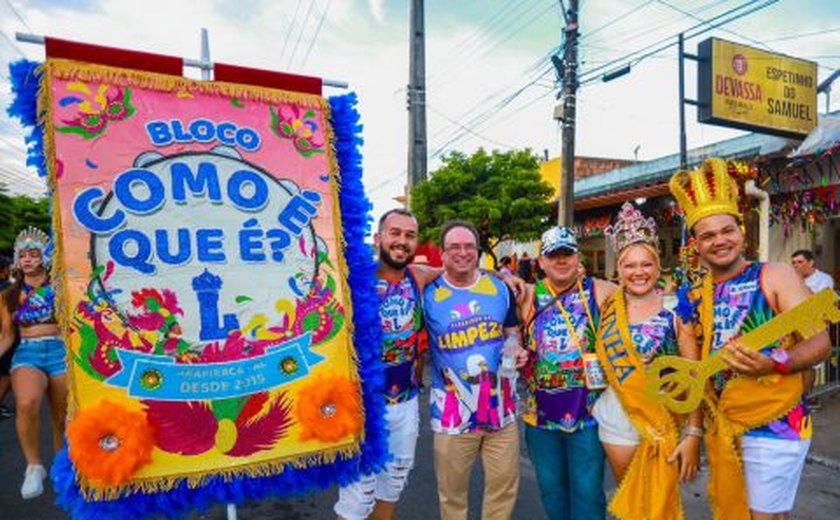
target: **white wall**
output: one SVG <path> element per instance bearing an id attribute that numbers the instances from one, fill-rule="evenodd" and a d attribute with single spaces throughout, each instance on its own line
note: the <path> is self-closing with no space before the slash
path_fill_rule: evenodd
<path id="1" fill-rule="evenodd" d="M 769 236 L 770 247 L 769 248 L 769 261 L 788 263 L 793 252 L 800 249 L 808 249 L 813 251 L 814 241 L 811 234 L 807 231 L 803 232 L 799 227 L 792 227 L 789 236 L 785 237 L 783 231 L 783 225 L 775 225 L 770 227 Z"/>

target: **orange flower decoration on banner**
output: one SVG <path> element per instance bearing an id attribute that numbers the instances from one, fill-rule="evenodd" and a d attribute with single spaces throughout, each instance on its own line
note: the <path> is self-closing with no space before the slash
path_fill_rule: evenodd
<path id="1" fill-rule="evenodd" d="M 296 415 L 301 428 L 300 440 L 305 441 L 314 438 L 324 442 L 335 442 L 349 435 L 356 434 L 362 430 L 363 418 L 359 384 L 349 378 L 330 373 L 322 373 L 314 376 L 299 391 L 296 403 Z"/>
<path id="2" fill-rule="evenodd" d="M 79 411 L 67 428 L 69 455 L 80 476 L 89 480 L 90 484 L 97 487 L 117 486 L 128 482 L 138 469 L 151 462 L 151 453 L 154 446 L 154 433 L 143 412 L 128 410 L 109 401 L 105 400 L 96 406 Z"/>

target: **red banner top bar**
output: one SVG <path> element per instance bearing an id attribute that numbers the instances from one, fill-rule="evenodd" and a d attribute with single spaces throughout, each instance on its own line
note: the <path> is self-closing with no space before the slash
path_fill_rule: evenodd
<path id="1" fill-rule="evenodd" d="M 218 81 L 247 84 L 256 86 L 321 95 L 322 91 L 322 82 L 321 78 L 244 67 L 219 63 L 215 63 L 214 68 L 214 79 Z"/>
<path id="2" fill-rule="evenodd" d="M 74 60 L 103 65 L 177 76 L 183 76 L 184 62 L 183 58 L 145 52 L 135 51 L 46 37 L 45 39 L 46 53 L 47 57 Z M 214 65 L 214 80 L 321 95 L 323 81 L 319 78 L 218 63 Z"/>
<path id="3" fill-rule="evenodd" d="M 97 45 L 76 42 L 48 37 L 45 39 L 46 53 L 47 57 L 67 59 L 109 66 L 133 69 L 164 74 L 181 76 L 183 72 L 183 62 L 182 58 L 137 51 L 133 51 Z"/>

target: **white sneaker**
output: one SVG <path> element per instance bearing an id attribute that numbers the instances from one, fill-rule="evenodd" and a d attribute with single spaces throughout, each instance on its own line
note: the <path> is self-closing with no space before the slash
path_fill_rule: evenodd
<path id="1" fill-rule="evenodd" d="M 23 499 L 31 499 L 40 496 L 44 490 L 43 481 L 47 478 L 47 473 L 45 469 L 42 465 L 28 465 L 25 473 L 25 477 L 21 489 L 21 495 Z"/>

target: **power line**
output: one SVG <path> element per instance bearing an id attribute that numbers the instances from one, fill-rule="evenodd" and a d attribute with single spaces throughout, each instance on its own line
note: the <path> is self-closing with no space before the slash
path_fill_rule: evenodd
<path id="1" fill-rule="evenodd" d="M 521 31 L 532 24 L 543 16 L 548 11 L 554 8 L 556 6 L 552 3 L 523 24 L 519 26 L 501 40 L 497 42 L 492 46 L 485 49 L 481 54 L 476 57 L 476 59 L 481 59 L 504 43 L 508 41 L 515 36 Z"/>
<path id="2" fill-rule="evenodd" d="M 42 191 L 46 190 L 46 183 L 40 180 L 32 174 L 17 172 L 12 170 L 0 169 L 0 183 L 4 184 L 8 187 L 20 187 L 29 188 L 31 191 L 36 189 Z"/>
<path id="3" fill-rule="evenodd" d="M 499 91 L 487 97 L 485 101 L 480 102 L 470 110 L 461 116 L 465 119 L 470 118 L 465 124 L 465 126 L 471 126 L 481 121 L 485 121 L 489 115 L 498 113 L 498 110 L 506 106 L 532 84 L 543 79 L 551 70 L 547 69 L 541 73 L 530 79 L 525 83 L 518 87 L 514 93 L 505 97 L 499 98 L 503 91 Z M 452 136 L 459 134 L 457 130 L 449 134 L 445 139 L 451 139 Z M 490 104 L 492 100 L 493 104 L 480 112 L 476 112 L 478 109 Z M 442 132 L 435 134 L 434 138 L 440 136 Z"/>
<path id="4" fill-rule="evenodd" d="M 9 7 L 21 23 L 28 31 L 30 33 L 34 33 L 27 23 L 17 10 L 10 0 L 5 0 L 5 2 Z"/>
<path id="5" fill-rule="evenodd" d="M 288 62 L 288 68 L 291 70 L 293 63 L 294 58 L 298 47 L 301 41 L 313 7 L 315 3 L 314 1 L 310 1 L 303 21 L 300 26 L 300 30 L 298 34 L 298 37 L 292 50 L 292 52 Z"/>
<path id="6" fill-rule="evenodd" d="M 463 126 L 474 129 L 475 130 L 509 106 L 530 87 L 546 75 L 551 72 L 551 68 L 547 68 L 543 72 L 533 79 L 522 86 L 516 91 L 502 100 L 492 107 L 472 119 Z M 468 133 L 463 130 L 456 132 L 454 136 L 436 149 L 429 157 L 434 158 L 440 156 L 446 151 L 448 147 L 464 137 Z"/>
<path id="7" fill-rule="evenodd" d="M 9 46 L 19 53 L 22 57 L 26 57 L 25 53 L 18 47 L 14 41 L 7 36 L 4 32 L 0 31 L 0 35 L 3 39 L 3 40 L 7 42 Z"/>
<path id="8" fill-rule="evenodd" d="M 546 56 L 542 57 L 529 67 L 532 71 L 527 79 L 513 93 L 503 98 L 499 98 L 507 88 L 507 86 L 487 96 L 462 115 L 464 119 L 472 114 L 471 119 L 463 125 L 469 128 L 482 125 L 497 115 L 530 87 L 545 78 L 553 70 L 552 66 L 546 66 L 545 62 L 552 53 L 548 53 Z M 446 143 L 433 152 L 432 157 L 436 157 L 442 154 L 446 148 L 466 135 L 463 129 L 457 129 L 446 138 Z M 495 103 L 481 112 L 475 114 L 478 109 L 485 107 L 491 103 Z M 437 132 L 433 138 L 439 136 L 442 132 Z"/>
<path id="9" fill-rule="evenodd" d="M 434 82 L 444 71 L 453 67 L 456 63 L 460 63 L 464 57 L 469 57 L 471 53 L 474 42 L 478 45 L 481 40 L 490 38 L 486 35 L 490 34 L 498 22 L 506 17 L 509 13 L 520 12 L 520 17 L 522 12 L 519 7 L 531 0 L 517 0 L 514 2 L 504 2 L 499 10 L 495 11 L 491 17 L 478 26 L 463 39 L 447 50 L 448 62 L 439 67 L 437 72 L 433 73 L 428 79 L 429 82 Z"/>
<path id="10" fill-rule="evenodd" d="M 651 35 L 664 28 L 673 26 L 675 20 L 669 16 L 664 18 L 661 18 L 654 22 L 647 23 L 642 27 L 636 30 L 631 31 L 623 35 L 615 35 L 610 43 L 613 47 L 620 47 L 624 44 L 638 39 L 642 37 Z M 695 9 L 692 13 L 697 14 L 711 9 L 721 4 L 728 2 L 730 0 L 714 0 Z M 586 42 L 581 44 L 582 47 L 596 47 L 593 43 Z M 584 35 L 581 40 L 586 40 L 588 35 Z M 601 41 L 596 39 L 596 43 Z M 620 39 L 615 40 L 616 36 Z"/>
<path id="11" fill-rule="evenodd" d="M 536 61 L 529 69 L 534 70 L 546 64 L 551 56 L 562 49 L 562 45 L 547 53 Z M 475 116 L 469 124 L 479 120 L 481 125 L 491 118 L 485 115 L 492 112 L 494 116 L 498 113 L 497 105 Z M 636 9 L 627 12 L 601 26 L 602 28 L 611 25 L 637 11 L 654 0 L 640 4 Z M 536 78 L 534 78 L 526 83 L 526 87 L 535 84 L 547 75 L 551 71 L 551 67 L 547 70 L 545 70 Z M 478 103 L 475 107 L 464 114 L 465 116 L 475 111 L 474 109 L 482 106 L 489 101 L 496 95 L 501 94 L 498 92 Z M 451 137 L 446 143 L 451 144 L 466 135 L 463 131 L 459 133 L 457 130 L 450 136 L 454 136 L 454 141 Z M 721 0 L 716 0 L 699 8 L 697 12 L 702 11 L 721 3 Z M 507 105 L 525 90 L 521 88 L 506 102 L 502 102 L 503 107 Z"/>
<path id="12" fill-rule="evenodd" d="M 469 109 L 462 113 L 460 117 L 465 119 L 469 117 L 479 117 L 484 113 L 494 108 L 487 109 L 486 106 L 492 103 L 498 103 L 507 91 L 512 87 L 519 89 L 522 83 L 520 81 L 507 85 L 489 94 L 477 102 Z M 528 68 L 532 71 L 523 73 L 527 76 L 525 83 L 540 81 L 551 69 L 546 69 L 544 64 L 541 71 L 539 68 L 544 60 L 541 58 Z M 433 135 L 431 139 L 436 139 L 450 128 L 448 127 Z M 479 110 L 483 110 L 478 116 L 474 116 Z M 534 77 L 535 72 L 539 75 Z"/>
<path id="13" fill-rule="evenodd" d="M 437 148 L 429 157 L 433 158 L 439 156 L 469 133 L 467 130 L 475 131 L 488 121 L 498 115 L 532 85 L 543 79 L 552 70 L 549 68 L 526 83 L 512 94 L 497 103 L 492 107 L 475 116 L 452 134 L 450 138 Z M 779 0 L 762 0 L 766 2 L 756 7 L 749 8 L 761 0 L 751 0 L 734 8 L 728 10 L 691 27 L 687 31 L 695 31 L 694 36 L 735 20 L 771 5 Z M 613 66 L 617 63 L 632 59 L 636 63 L 653 56 L 674 44 L 673 36 L 666 39 L 655 42 L 621 58 L 610 60 L 602 65 L 597 66 L 581 75 L 581 85 L 591 83 L 596 77 L 595 73 Z M 700 8 L 696 12 L 707 9 L 722 2 L 718 1 L 710 3 Z M 549 92 L 529 102 L 527 106 L 546 96 Z M 703 24 L 710 26 L 702 29 Z"/>
<path id="14" fill-rule="evenodd" d="M 464 67 L 462 71 L 470 67 L 482 59 L 501 45 L 508 41 L 519 33 L 519 32 L 528 27 L 538 20 L 548 11 L 556 7 L 554 2 L 517 27 L 503 38 L 487 48 L 480 54 L 474 57 L 472 62 Z M 455 74 L 434 86 L 441 87 L 450 83 L 456 79 Z"/>
<path id="15" fill-rule="evenodd" d="M 682 31 L 686 39 L 692 38 L 765 8 L 779 1 L 777 0 L 750 0 L 736 7 Z M 602 73 L 613 66 L 630 62 L 635 65 L 647 58 L 660 52 L 676 44 L 675 35 L 672 35 L 635 51 L 588 70 L 580 76 L 581 86 L 599 80 Z M 757 2 L 764 2 L 756 6 Z"/>
<path id="16" fill-rule="evenodd" d="M 462 118 L 474 117 L 471 121 L 466 124 L 469 125 L 478 120 L 487 120 L 487 112 L 495 110 L 495 106 L 488 109 L 484 108 L 491 103 L 500 103 L 500 98 L 509 87 L 507 86 L 486 96 L 461 115 Z M 560 46 L 550 51 L 538 59 L 520 74 L 528 76 L 525 84 L 533 84 L 542 79 L 552 70 L 550 67 L 546 70 L 539 71 L 539 69 L 543 69 L 552 55 L 559 50 Z M 432 136 L 432 140 L 435 140 L 456 125 L 450 125 L 438 131 Z M 445 139 L 449 140 L 452 135 L 463 134 L 463 129 L 457 128 Z M 516 29 L 520 30 L 532 22 L 530 22 Z M 480 109 L 485 109 L 480 113 L 473 115 Z M 539 72 L 539 76 L 533 77 L 535 72 Z M 514 33 L 508 35 L 507 39 L 516 34 Z M 496 16 L 505 11 L 497 11 Z"/>
<path id="17" fill-rule="evenodd" d="M 591 37 L 601 31 L 617 23 L 638 12 L 645 7 L 655 2 L 657 0 L 648 0 L 628 10 L 616 17 L 581 37 L 581 40 L 585 40 L 587 37 Z"/>
<path id="18" fill-rule="evenodd" d="M 710 22 L 692 13 L 686 11 L 681 8 L 670 3 L 664 0 L 655 0 L 659 3 L 688 17 L 705 24 L 710 25 Z M 721 28 L 722 31 L 743 39 L 772 51 L 772 49 L 765 43 L 759 40 L 745 36 L 726 28 Z"/>
<path id="19" fill-rule="evenodd" d="M 294 29 L 300 7 L 303 0 L 298 0 L 293 17 L 290 21 L 289 25 L 279 57 L 278 62 L 282 62 L 284 54 L 288 44 L 289 38 Z"/>
<path id="20" fill-rule="evenodd" d="M 747 41 L 764 48 L 765 49 L 770 52 L 778 53 L 779 51 L 768 45 L 766 42 L 749 37 L 725 28 L 721 28 L 722 31 Z M 689 17 L 696 19 L 694 20 L 704 21 L 704 20 L 673 5 L 663 0 L 656 0 L 660 3 L 666 6 L 684 14 Z M 816 34 L 823 34 L 835 31 L 840 31 L 840 27 L 835 30 L 820 31 Z M 818 67 L 828 70 L 833 70 L 832 68 L 821 64 L 817 64 Z M 796 38 L 791 36 L 790 40 Z M 778 40 L 769 40 L 773 42 Z"/>
<path id="21" fill-rule="evenodd" d="M 768 42 L 773 42 L 786 41 L 808 37 L 831 33 L 836 32 L 840 32 L 840 27 L 833 28 L 824 30 L 808 33 L 799 34 L 766 40 Z"/>
<path id="22" fill-rule="evenodd" d="M 487 55 L 541 18 L 548 10 L 556 8 L 556 4 L 551 2 L 535 15 L 526 19 L 539 4 L 534 4 L 529 7 L 518 12 L 516 16 L 507 19 L 505 24 L 498 28 L 496 37 L 491 37 L 489 32 L 477 41 L 474 49 L 465 49 L 462 60 L 451 60 L 451 66 L 438 70 L 432 77 L 430 83 L 439 88 L 449 84 L 456 80 L 459 74 L 474 67 L 484 59 Z M 459 72 L 455 74 L 443 74 L 449 69 L 455 69 Z"/>
<path id="23" fill-rule="evenodd" d="M 525 85 L 493 108 L 478 115 L 468 123 L 472 128 L 448 117 L 438 110 L 427 104 L 428 108 L 459 128 L 453 137 L 429 155 L 430 159 L 440 156 L 450 149 L 450 145 L 460 140 L 468 134 L 488 142 L 511 149 L 516 147 L 500 142 L 478 133 L 476 129 L 489 121 L 507 107 L 524 92 L 531 85 Z M 407 170 L 403 170 L 401 174 L 384 180 L 368 189 L 367 193 L 374 193 L 394 182 L 404 179 Z M 535 102 L 545 97 L 553 91 L 549 91 L 540 95 L 526 104 L 521 108 L 526 108 Z M 547 69 L 531 82 L 534 83 L 549 73 L 551 69 Z"/>
<path id="24" fill-rule="evenodd" d="M 514 77 L 522 75 L 527 76 L 525 83 L 534 83 L 544 78 L 552 69 L 546 67 L 550 57 L 561 50 L 562 46 L 551 50 L 536 60 L 525 69 Z M 514 84 L 509 84 L 489 94 L 475 104 L 460 116 L 466 118 L 491 102 L 498 102 L 500 98 L 509 88 L 514 86 Z M 433 139 L 438 137 L 443 132 L 438 132 L 433 137 Z M 534 77 L 535 72 L 539 75 Z M 444 132 L 448 129 L 443 129 Z"/>
<path id="25" fill-rule="evenodd" d="M 581 78 L 587 76 L 600 75 L 600 71 L 604 71 L 614 65 L 625 63 L 633 59 L 634 56 L 641 54 L 650 49 L 660 46 L 664 43 L 669 43 L 673 45 L 674 36 L 671 35 L 625 55 L 619 58 L 612 59 L 605 64 L 595 67 L 582 73 Z M 748 2 L 719 14 L 708 21 L 714 21 L 720 18 L 728 15 L 760 0 L 749 0 Z M 681 32 L 690 31 L 704 25 L 699 23 Z"/>
<path id="26" fill-rule="evenodd" d="M 3 175 L 5 179 L 10 180 L 14 180 L 23 182 L 28 183 L 32 185 L 40 185 L 36 176 L 26 171 L 10 169 L 9 167 L 3 167 L 0 171 L 0 175 Z"/>
<path id="27" fill-rule="evenodd" d="M 426 107 L 437 115 L 461 128 L 468 133 L 485 141 L 510 150 L 514 149 L 515 147 L 498 141 L 478 133 L 462 124 L 456 120 L 451 118 L 443 112 L 430 105 L 427 102 Z"/>
<path id="28" fill-rule="evenodd" d="M 401 174 L 397 176 L 391 177 L 380 182 L 368 189 L 366 189 L 366 193 L 371 194 L 376 192 L 388 185 L 396 181 L 405 181 L 405 176 L 408 171 L 404 169 Z"/>
<path id="29" fill-rule="evenodd" d="M 300 68 L 302 69 L 304 68 L 315 43 L 317 41 L 318 37 L 331 5 L 332 0 L 328 0 L 325 9 L 322 11 L 321 16 L 314 35 L 307 50 Z"/>

